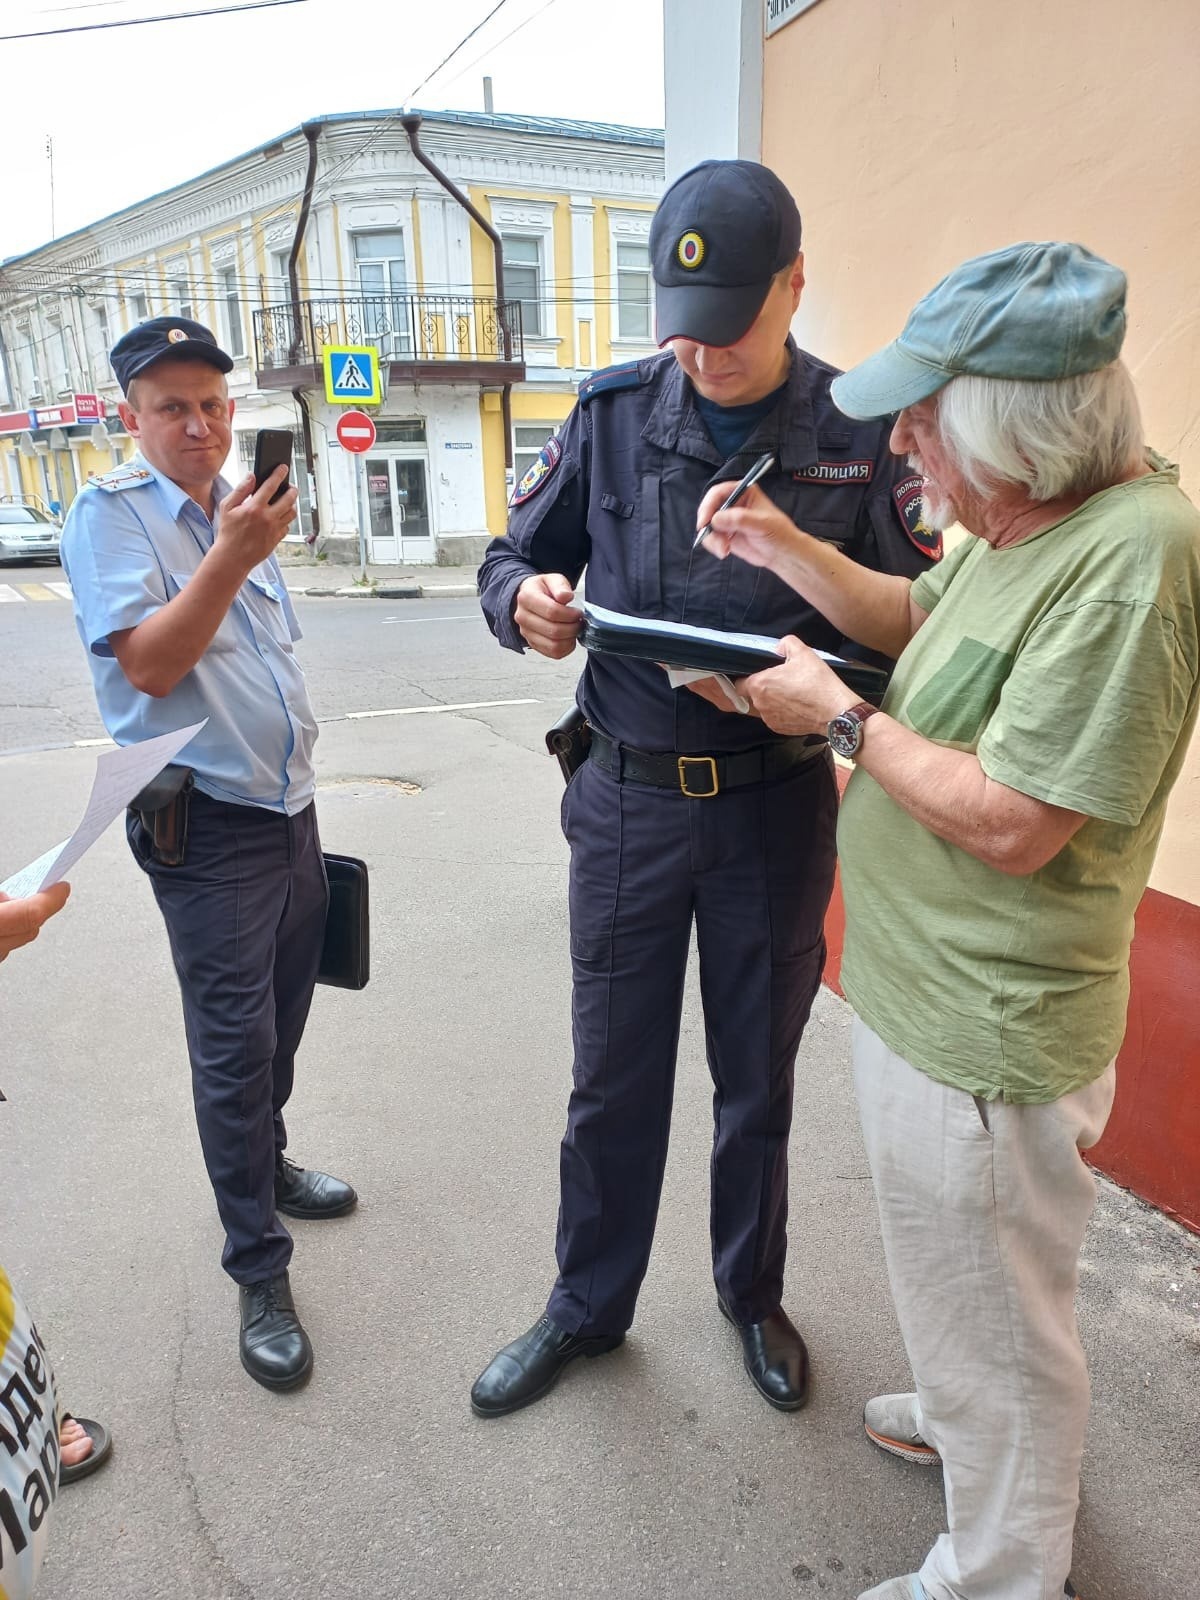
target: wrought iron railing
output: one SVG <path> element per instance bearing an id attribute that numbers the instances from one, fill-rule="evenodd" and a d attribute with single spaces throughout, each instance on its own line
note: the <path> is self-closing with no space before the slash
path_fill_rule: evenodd
<path id="1" fill-rule="evenodd" d="M 524 362 L 521 302 L 445 294 L 325 297 L 299 302 L 299 318 L 292 304 L 268 306 L 253 313 L 257 368 L 261 371 L 319 364 L 328 345 L 364 345 L 377 347 L 383 360 L 401 362 Z"/>

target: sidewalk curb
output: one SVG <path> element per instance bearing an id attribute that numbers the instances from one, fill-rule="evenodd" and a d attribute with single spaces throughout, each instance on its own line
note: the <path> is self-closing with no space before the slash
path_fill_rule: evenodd
<path id="1" fill-rule="evenodd" d="M 475 598 L 478 593 L 477 585 L 473 583 L 430 585 L 415 583 L 385 583 L 337 587 L 317 586 L 290 588 L 289 593 L 312 597 L 367 599 L 404 599 L 425 598 L 430 599 Z"/>

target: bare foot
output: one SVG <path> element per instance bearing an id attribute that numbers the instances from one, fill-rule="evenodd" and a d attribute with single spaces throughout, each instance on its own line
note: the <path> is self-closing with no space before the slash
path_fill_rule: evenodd
<path id="1" fill-rule="evenodd" d="M 59 1432 L 59 1441 L 61 1458 L 63 1465 L 72 1466 L 80 1464 L 92 1453 L 93 1443 L 86 1431 L 73 1417 L 62 1421 Z"/>

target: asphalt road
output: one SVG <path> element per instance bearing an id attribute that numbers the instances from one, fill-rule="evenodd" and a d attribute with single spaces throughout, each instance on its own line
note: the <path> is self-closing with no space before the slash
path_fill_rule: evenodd
<path id="1" fill-rule="evenodd" d="M 561 781 L 540 740 L 568 699 L 575 668 L 499 652 L 469 601 L 360 602 L 302 598 L 303 652 L 320 718 L 319 803 L 326 846 L 365 855 L 372 869 L 374 978 L 365 993 L 318 992 L 288 1118 L 294 1155 L 350 1177 L 363 1196 L 357 1213 L 333 1224 L 297 1224 L 293 1284 L 318 1356 L 312 1384 L 292 1396 L 270 1395 L 245 1377 L 236 1358 L 237 1297 L 219 1267 L 220 1235 L 195 1136 L 178 1003 L 161 921 L 116 829 L 76 867 L 72 903 L 38 943 L 0 968 L 0 1256 L 30 1301 L 72 1409 L 107 1420 L 117 1441 L 113 1464 L 59 1499 L 42 1600 L 481 1600 L 852 1600 L 873 1581 L 914 1568 L 942 1524 L 938 1476 L 879 1455 L 861 1435 L 861 1404 L 868 1394 L 906 1386 L 848 1078 L 848 1011 L 829 993 L 819 999 L 798 1066 L 787 1304 L 813 1349 L 814 1399 L 802 1414 L 775 1414 L 751 1391 L 711 1290 L 705 1208 L 711 1109 L 694 975 L 686 1003 L 672 1147 L 655 1250 L 633 1333 L 620 1352 L 573 1368 L 544 1403 L 497 1423 L 471 1417 L 466 1391 L 492 1351 L 535 1319 L 552 1279 L 557 1159 L 570 1066 L 564 845 L 556 823 Z M 1200 1242 L 1105 1183 L 1085 1255 L 1080 1313 L 1096 1391 L 1074 1571 L 1085 1600 L 1193 1600 L 1200 1561 L 1197 1375 L 1200 1362 Z M 100 731 L 67 603 L 29 597 L 0 603 L 0 876 L 68 832 L 83 808 Z M 61 574 L 7 570 L 0 585 L 39 585 Z"/>

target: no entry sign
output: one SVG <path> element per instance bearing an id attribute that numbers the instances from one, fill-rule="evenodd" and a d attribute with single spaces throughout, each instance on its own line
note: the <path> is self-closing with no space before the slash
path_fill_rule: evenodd
<path id="1" fill-rule="evenodd" d="M 343 448 L 352 453 L 361 454 L 371 449 L 376 440 L 376 427 L 370 415 L 360 410 L 349 410 L 340 417 L 336 426 L 336 437 Z"/>

